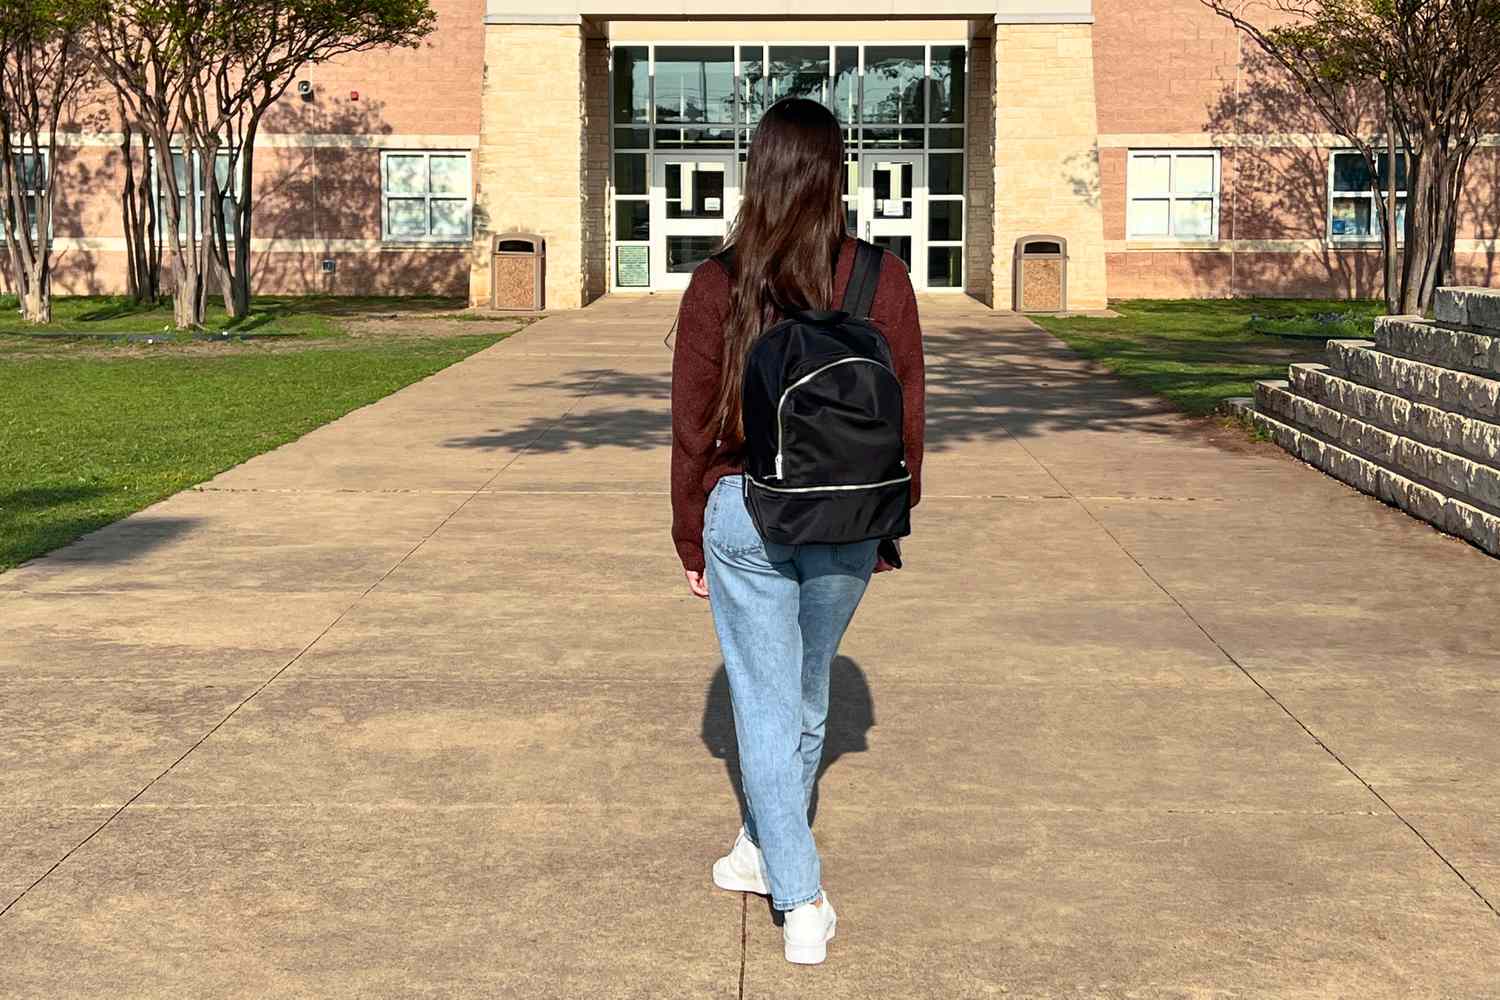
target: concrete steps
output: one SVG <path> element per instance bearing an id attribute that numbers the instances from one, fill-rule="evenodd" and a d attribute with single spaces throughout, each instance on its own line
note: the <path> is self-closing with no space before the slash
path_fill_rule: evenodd
<path id="1" fill-rule="evenodd" d="M 1436 322 L 1402 315 L 1377 319 L 1375 340 L 1333 340 L 1328 343 L 1328 365 L 1293 364 L 1286 379 L 1258 383 L 1254 399 L 1232 400 L 1231 409 L 1244 415 L 1286 450 L 1335 477 L 1500 557 L 1500 289 L 1440 289 L 1435 300 Z"/>
<path id="2" fill-rule="evenodd" d="M 1500 422 L 1500 380 L 1383 352 L 1370 340 L 1329 340 L 1327 347 L 1330 366 L 1347 379 L 1400 396 L 1455 412 L 1465 413 L 1492 422 Z"/>
<path id="3" fill-rule="evenodd" d="M 1376 327 L 1375 344 L 1382 351 L 1412 359 L 1425 360 L 1454 370 L 1471 372 L 1491 377 L 1500 376 L 1500 336 L 1446 327 L 1419 318 L 1403 317 L 1388 317 Z"/>

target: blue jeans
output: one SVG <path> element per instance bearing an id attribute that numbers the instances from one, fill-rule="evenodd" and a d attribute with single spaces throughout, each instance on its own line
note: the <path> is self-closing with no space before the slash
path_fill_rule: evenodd
<path id="1" fill-rule="evenodd" d="M 810 800 L 822 754 L 828 709 L 830 669 L 833 657 L 867 585 L 876 562 L 877 541 L 840 545 L 811 544 L 792 546 L 763 543 L 744 505 L 742 477 L 728 476 L 720 480 L 706 502 L 704 537 L 710 602 L 729 683 L 747 812 L 744 822 L 748 836 L 763 850 L 775 909 L 788 910 L 816 899 L 820 891 L 820 862 L 809 821 Z"/>

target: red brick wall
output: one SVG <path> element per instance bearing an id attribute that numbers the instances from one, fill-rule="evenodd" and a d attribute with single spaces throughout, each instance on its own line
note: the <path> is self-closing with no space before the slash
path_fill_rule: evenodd
<path id="1" fill-rule="evenodd" d="M 1205 131 L 1211 110 L 1223 93 L 1232 93 L 1237 57 L 1237 41 L 1232 27 L 1197 0 L 1094 0 L 1095 75 L 1101 133 L 1164 133 Z"/>
<path id="2" fill-rule="evenodd" d="M 379 241 L 381 233 L 380 146 L 388 144 L 431 148 L 472 147 L 480 128 L 484 0 L 432 0 L 438 15 L 438 29 L 416 48 L 360 53 L 306 69 L 299 77 L 313 84 L 312 100 L 304 100 L 293 87 L 266 116 L 254 164 L 255 239 Z M 62 292 L 117 292 L 124 288 L 120 186 L 123 177 L 120 150 L 99 136 L 120 129 L 114 97 L 102 91 L 80 104 L 68 131 L 85 133 L 87 143 L 59 149 L 54 234 L 64 241 L 56 255 L 56 288 Z M 467 289 L 467 247 L 428 249 L 382 248 L 353 253 L 337 247 L 331 252 L 304 243 L 287 249 L 252 253 L 255 285 L 258 291 L 404 292 L 464 295 Z M 358 146 L 343 138 L 313 141 L 313 145 L 292 145 L 278 135 L 360 136 Z M 105 241 L 109 249 L 79 249 L 68 242 L 82 238 Z M 320 269 L 325 256 L 336 259 L 336 271 L 330 276 Z"/>
<path id="3" fill-rule="evenodd" d="M 268 117 L 267 130 L 278 132 L 412 133 L 477 134 L 480 127 L 479 95 L 483 62 L 484 0 L 431 0 L 438 16 L 437 29 L 417 48 L 360 53 L 307 69 L 301 76 L 313 84 L 315 101 L 305 102 L 291 91 Z M 357 102 L 349 96 L 357 90 Z"/>
<path id="4" fill-rule="evenodd" d="M 1368 251 L 1326 247 L 1329 147 L 1308 145 L 1305 138 L 1330 132 L 1290 83 L 1247 40 L 1242 47 L 1232 26 L 1196 0 L 1095 0 L 1095 49 L 1101 155 L 1101 196 L 1106 240 L 1116 244 L 1107 260 L 1110 297 L 1214 295 L 1377 295 L 1381 287 L 1379 254 Z M 1221 147 L 1220 252 L 1118 248 L 1126 239 L 1126 167 L 1129 145 L 1146 142 L 1117 137 L 1159 135 L 1183 137 L 1167 145 Z M 1460 241 L 1491 240 L 1500 235 L 1500 150 L 1492 146 L 1478 151 L 1470 168 L 1458 231 Z M 1464 280 L 1488 284 L 1500 279 L 1491 252 L 1460 251 L 1459 264 Z M 1317 247 L 1303 252 L 1260 252 L 1254 247 L 1230 247 L 1229 240 L 1312 241 Z M 1303 141 L 1266 148 L 1213 137 L 1271 135 L 1301 135 Z"/>

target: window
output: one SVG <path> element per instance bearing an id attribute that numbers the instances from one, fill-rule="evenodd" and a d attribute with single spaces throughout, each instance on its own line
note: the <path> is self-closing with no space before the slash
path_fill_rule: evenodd
<path id="1" fill-rule="evenodd" d="M 1218 150 L 1193 150 L 1189 151 L 1130 151 L 1127 174 L 1128 207 L 1127 214 L 1127 237 L 1134 239 L 1167 239 L 1212 241 L 1218 237 L 1220 167 Z"/>
<path id="2" fill-rule="evenodd" d="M 382 152 L 382 239 L 387 242 L 467 242 L 471 235 L 472 195 L 470 157 L 467 152 L 425 152 L 401 150 Z"/>
<path id="3" fill-rule="evenodd" d="M 1382 205 L 1371 190 L 1371 179 L 1368 165 L 1360 151 L 1332 151 L 1330 162 L 1329 240 L 1334 243 L 1367 243 L 1381 241 L 1384 221 Z M 1405 153 L 1397 153 L 1396 195 L 1398 240 L 1404 228 L 1406 204 L 1407 166 Z M 1389 160 L 1384 150 L 1376 155 L 1378 187 L 1384 192 L 1388 188 Z"/>
<path id="4" fill-rule="evenodd" d="M 829 102 L 829 46 L 802 46 L 772 45 L 770 51 L 771 103 L 784 98 L 799 97 L 817 101 L 827 106 Z"/>
<path id="5" fill-rule="evenodd" d="M 732 122 L 735 108 L 735 77 L 734 50 L 732 46 L 665 46 L 656 48 L 654 72 L 655 118 L 656 123 L 704 124 Z"/>
<path id="6" fill-rule="evenodd" d="M 30 217 L 38 194 L 45 191 L 47 172 L 47 151 L 16 152 L 14 165 L 16 181 L 23 195 L 23 212 L 28 218 L 29 223 L 24 238 L 18 226 L 14 233 L 19 238 L 36 239 L 36 220 Z M 6 219 L 10 204 L 0 204 L 0 220 Z"/>
<path id="7" fill-rule="evenodd" d="M 861 106 L 863 122 L 867 124 L 921 124 L 925 121 L 926 55 L 923 46 L 870 46 L 865 47 L 863 94 Z"/>
<path id="8" fill-rule="evenodd" d="M 205 231 L 203 210 L 205 193 L 197 168 L 189 176 L 185 153 L 175 148 L 172 152 L 173 169 L 179 194 L 179 234 L 186 237 L 188 198 L 196 198 L 197 208 L 196 224 L 197 238 L 202 239 Z M 230 170 L 230 150 L 221 150 L 216 153 L 216 182 L 220 190 L 227 237 L 233 242 L 233 230 L 238 210 L 238 171 L 231 185 Z M 166 191 L 156 172 L 154 154 L 151 161 L 158 199 L 158 226 L 164 225 L 167 219 L 165 207 Z M 194 167 L 199 163 L 200 153 L 194 152 Z"/>

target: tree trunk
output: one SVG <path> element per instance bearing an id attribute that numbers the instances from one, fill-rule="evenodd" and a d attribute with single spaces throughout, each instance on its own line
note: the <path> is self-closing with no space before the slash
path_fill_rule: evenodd
<path id="1" fill-rule="evenodd" d="M 240 260 L 241 254 L 236 249 L 236 269 L 230 274 L 229 281 L 233 302 L 233 315 L 238 318 L 248 315 L 250 301 L 249 278 L 248 268 Z"/>
<path id="2" fill-rule="evenodd" d="M 193 185 L 200 182 L 192 168 L 194 152 L 200 152 L 191 141 L 183 141 L 180 151 L 187 163 L 188 190 L 184 194 L 175 180 L 175 167 L 172 160 L 171 134 L 153 135 L 159 176 L 164 179 L 163 201 L 167 207 L 167 224 L 172 252 L 174 285 L 173 298 L 174 326 L 179 330 L 201 329 L 204 317 L 205 257 L 202 240 L 198 236 L 199 214 Z"/>
<path id="3" fill-rule="evenodd" d="M 140 183 L 136 181 L 135 136 L 122 104 L 120 110 L 124 130 L 120 149 L 124 171 L 121 198 L 122 221 L 125 237 L 127 261 L 127 291 L 133 303 L 157 303 L 160 291 L 160 260 L 159 244 L 154 230 L 156 213 L 150 202 L 153 197 L 148 158 L 144 164 Z"/>
<path id="4" fill-rule="evenodd" d="M 33 273 L 28 275 L 20 298 L 22 315 L 25 322 L 33 324 L 49 324 L 52 318 L 51 297 L 48 293 L 48 283 L 44 278 Z"/>
<path id="5" fill-rule="evenodd" d="M 174 326 L 179 330 L 189 330 L 201 327 L 202 323 L 201 298 L 201 275 L 195 267 L 179 263 L 174 265 L 175 289 L 173 300 Z"/>
<path id="6" fill-rule="evenodd" d="M 1430 307 L 1439 272 L 1445 239 L 1453 216 L 1453 200 L 1456 195 L 1448 182 L 1448 173 L 1452 165 L 1451 152 L 1438 148 L 1436 142 L 1424 142 L 1422 148 L 1413 150 L 1408 167 L 1407 219 L 1404 231 L 1407 244 L 1402 257 L 1400 312 L 1404 314 L 1424 314 Z"/>
<path id="7" fill-rule="evenodd" d="M 233 245 L 226 247 L 226 257 L 229 264 L 226 276 L 226 307 L 234 318 L 240 318 L 248 314 L 251 299 L 250 244 L 252 226 L 254 145 L 263 108 L 257 108 L 252 110 L 240 141 L 230 182 L 233 187 L 236 213 L 232 226 L 226 225 L 226 231 L 232 234 Z"/>

